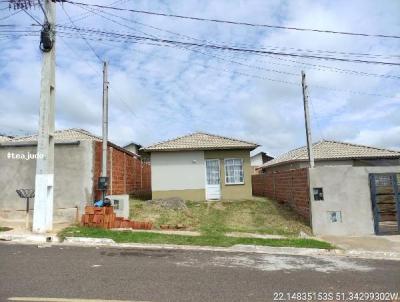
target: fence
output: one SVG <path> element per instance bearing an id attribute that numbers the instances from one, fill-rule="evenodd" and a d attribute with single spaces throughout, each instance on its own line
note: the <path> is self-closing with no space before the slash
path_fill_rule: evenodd
<path id="1" fill-rule="evenodd" d="M 139 198 L 147 199 L 151 199 L 151 168 L 149 163 L 142 162 L 140 158 L 120 148 L 117 148 L 113 146 L 108 146 L 108 156 L 107 173 L 110 178 L 110 185 L 107 194 L 129 194 Z M 94 191 L 98 199 L 101 197 L 101 192 L 97 188 L 97 179 L 100 175 L 101 171 L 101 166 L 102 146 L 101 142 L 96 142 L 95 147 L 95 158 Z"/>
<path id="2" fill-rule="evenodd" d="M 283 171 L 269 172 L 265 174 L 252 175 L 252 183 L 253 195 L 260 196 L 264 196 L 282 203 L 288 204 L 292 209 L 305 218 L 309 219 L 310 210 L 308 176 L 308 168 L 301 168 L 303 169 L 298 169 Z"/>

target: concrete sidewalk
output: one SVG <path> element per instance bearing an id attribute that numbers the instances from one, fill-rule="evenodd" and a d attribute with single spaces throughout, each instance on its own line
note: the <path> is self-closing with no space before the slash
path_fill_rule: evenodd
<path id="1" fill-rule="evenodd" d="M 359 254 L 366 253 L 372 253 L 386 255 L 400 255 L 400 235 L 380 236 L 371 235 L 371 236 L 354 237 L 334 236 L 320 236 L 319 239 L 329 242 L 333 245 L 349 253 Z"/>
<path id="2" fill-rule="evenodd" d="M 250 245 L 235 245 L 231 247 L 220 247 L 202 246 L 184 245 L 162 244 L 122 243 L 116 243 L 112 239 L 106 238 L 68 237 L 62 242 L 55 233 L 47 234 L 34 234 L 28 231 L 16 230 L 0 232 L 0 241 L 18 244 L 27 244 L 36 245 L 43 247 L 52 245 L 69 246 L 98 247 L 102 246 L 120 248 L 141 249 L 164 250 L 211 251 L 237 252 L 246 253 L 274 254 L 289 255 L 316 256 L 340 256 L 357 258 L 372 259 L 400 260 L 400 236 L 394 236 L 378 237 L 374 236 L 368 237 L 321 237 L 320 239 L 330 242 L 341 249 L 330 250 L 306 248 L 282 247 L 277 247 Z"/>

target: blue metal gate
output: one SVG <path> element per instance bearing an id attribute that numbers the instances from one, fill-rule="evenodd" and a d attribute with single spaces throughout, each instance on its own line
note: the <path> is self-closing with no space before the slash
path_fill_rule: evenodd
<path id="1" fill-rule="evenodd" d="M 388 173 L 376 173 L 369 175 L 370 181 L 371 196 L 372 202 L 372 207 L 374 218 L 374 226 L 376 234 L 400 234 L 400 194 L 399 190 L 400 184 L 400 174 Z"/>

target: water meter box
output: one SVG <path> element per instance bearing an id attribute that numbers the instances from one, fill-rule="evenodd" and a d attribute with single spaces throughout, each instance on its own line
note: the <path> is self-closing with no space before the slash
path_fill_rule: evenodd
<path id="1" fill-rule="evenodd" d="M 129 214 L 130 210 L 129 203 L 129 195 L 125 194 L 127 195 L 107 195 L 106 198 L 110 198 L 112 206 L 114 207 L 114 211 L 118 217 L 124 217 L 125 219 L 129 219 Z"/>

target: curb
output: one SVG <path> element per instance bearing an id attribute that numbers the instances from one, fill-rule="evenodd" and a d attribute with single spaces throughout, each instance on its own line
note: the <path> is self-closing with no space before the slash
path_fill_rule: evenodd
<path id="1" fill-rule="evenodd" d="M 349 250 L 334 249 L 330 250 L 307 248 L 283 247 L 277 247 L 250 245 L 235 245 L 231 247 L 220 247 L 202 246 L 184 245 L 162 244 L 126 243 L 117 243 L 113 240 L 108 238 L 67 237 L 62 241 L 55 235 L 32 235 L 10 234 L 0 234 L 0 241 L 4 241 L 12 243 L 27 244 L 37 244 L 50 243 L 54 245 L 61 246 L 92 247 L 123 248 L 137 249 L 166 250 L 195 251 L 227 252 L 232 253 L 246 253 L 267 254 L 290 255 L 318 257 L 329 256 L 344 257 L 364 259 L 389 260 L 400 261 L 400 252 L 371 251 Z"/>
<path id="2" fill-rule="evenodd" d="M 235 245 L 231 247 L 222 247 L 200 246 L 184 245 L 162 244 L 125 243 L 117 243 L 111 239 L 103 238 L 68 237 L 66 237 L 61 245 L 78 246 L 99 246 L 115 248 L 147 249 L 158 250 L 171 250 L 194 251 L 210 251 L 219 252 L 242 253 L 275 254 L 286 255 L 309 256 L 331 256 L 355 258 L 365 259 L 386 260 L 391 260 L 400 261 L 400 253 L 396 252 L 372 251 L 345 250 L 337 249 L 330 250 L 307 248 L 283 247 L 277 247 L 250 245 Z"/>
<path id="3" fill-rule="evenodd" d="M 60 240 L 56 235 L 52 234 L 11 234 L 3 233 L 5 234 L 0 234 L 0 241 L 10 241 L 18 243 L 25 243 L 29 244 L 30 243 L 58 243 L 61 241 Z"/>

